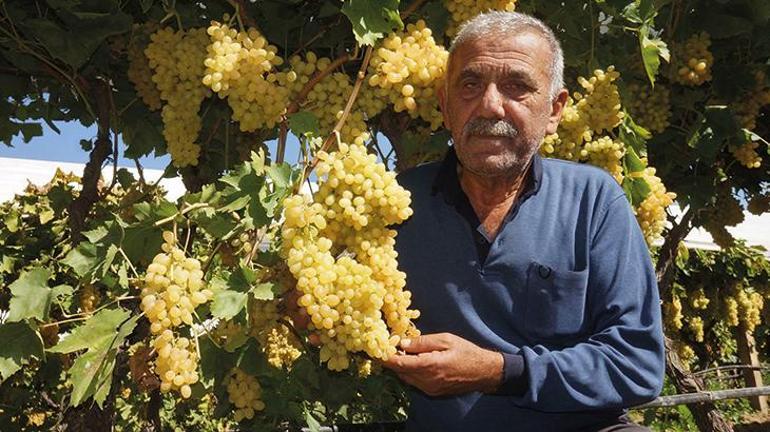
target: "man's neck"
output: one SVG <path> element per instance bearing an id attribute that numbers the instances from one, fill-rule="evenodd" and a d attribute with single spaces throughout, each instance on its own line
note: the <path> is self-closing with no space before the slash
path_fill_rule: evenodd
<path id="1" fill-rule="evenodd" d="M 492 177 L 477 175 L 458 165 L 458 176 L 460 184 L 463 190 L 472 204 L 482 207 L 494 207 L 516 198 L 519 194 L 525 182 L 531 162 L 521 169 L 506 175 Z"/>
<path id="2" fill-rule="evenodd" d="M 524 168 L 503 176 L 490 177 L 477 175 L 465 169 L 458 165 L 458 177 L 461 186 L 485 230 L 490 238 L 494 238 L 497 234 L 505 217 L 520 195 L 531 164 L 531 160 Z"/>

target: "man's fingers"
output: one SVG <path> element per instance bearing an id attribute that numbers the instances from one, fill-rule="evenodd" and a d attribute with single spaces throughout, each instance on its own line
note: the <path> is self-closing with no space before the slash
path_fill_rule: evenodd
<path id="1" fill-rule="evenodd" d="M 395 354 L 397 355 L 390 356 L 387 361 L 382 362 L 384 367 L 391 369 L 400 374 L 403 373 L 410 373 L 423 368 L 427 365 L 429 360 L 426 356 Z"/>
<path id="2" fill-rule="evenodd" d="M 405 352 L 413 354 L 436 351 L 442 351 L 449 348 L 448 334 L 443 333 L 437 334 L 428 334 L 409 339 L 405 339 L 401 341 L 400 346 Z"/>

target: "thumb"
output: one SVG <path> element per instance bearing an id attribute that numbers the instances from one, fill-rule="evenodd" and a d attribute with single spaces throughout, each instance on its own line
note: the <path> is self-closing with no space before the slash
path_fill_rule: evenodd
<path id="1" fill-rule="evenodd" d="M 407 339 L 403 339 L 400 344 L 401 347 L 406 353 L 415 354 L 436 351 L 443 351 L 449 348 L 448 334 L 441 333 L 439 334 L 429 334 Z"/>

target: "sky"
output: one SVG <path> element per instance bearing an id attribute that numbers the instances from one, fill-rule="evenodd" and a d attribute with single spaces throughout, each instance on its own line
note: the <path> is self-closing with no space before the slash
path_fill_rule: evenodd
<path id="1" fill-rule="evenodd" d="M 60 129 L 60 134 L 43 122 L 43 135 L 32 139 L 26 144 L 20 135 L 13 138 L 11 142 L 12 148 L 0 143 L 0 157 L 79 163 L 84 163 L 88 161 L 89 153 L 83 150 L 80 145 L 80 139 L 92 140 L 96 138 L 97 132 L 96 125 L 85 127 L 77 121 L 69 122 L 56 122 L 56 127 Z M 140 159 L 141 165 L 146 168 L 163 170 L 171 161 L 168 155 L 157 157 L 151 155 Z M 298 154 L 298 139 L 290 134 L 287 143 L 286 162 L 296 163 Z M 118 165 L 122 167 L 134 167 L 134 161 L 122 157 L 125 145 L 119 136 L 119 160 Z M 274 150 L 276 142 L 269 142 L 268 147 Z"/>

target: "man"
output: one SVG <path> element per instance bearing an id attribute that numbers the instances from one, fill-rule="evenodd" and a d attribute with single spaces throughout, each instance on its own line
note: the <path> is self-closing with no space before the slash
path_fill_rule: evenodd
<path id="1" fill-rule="evenodd" d="M 414 215 L 398 228 L 397 246 L 400 268 L 405 271 L 414 306 L 423 313 L 417 323 L 424 336 L 402 343 L 405 353 L 391 358 L 385 363 L 412 387 L 408 431 L 618 431 L 647 430 L 626 421 L 623 408 L 653 399 L 662 387 L 664 364 L 659 298 L 647 247 L 623 192 L 610 175 L 594 167 L 540 158 L 537 151 L 544 135 L 555 132 L 568 96 L 563 87 L 563 60 L 560 45 L 549 28 L 536 19 L 517 13 L 489 12 L 465 24 L 451 46 L 446 85 L 439 97 L 446 127 L 451 131 L 454 144 L 443 163 L 429 164 L 404 172 L 398 180 L 412 192 Z"/>

